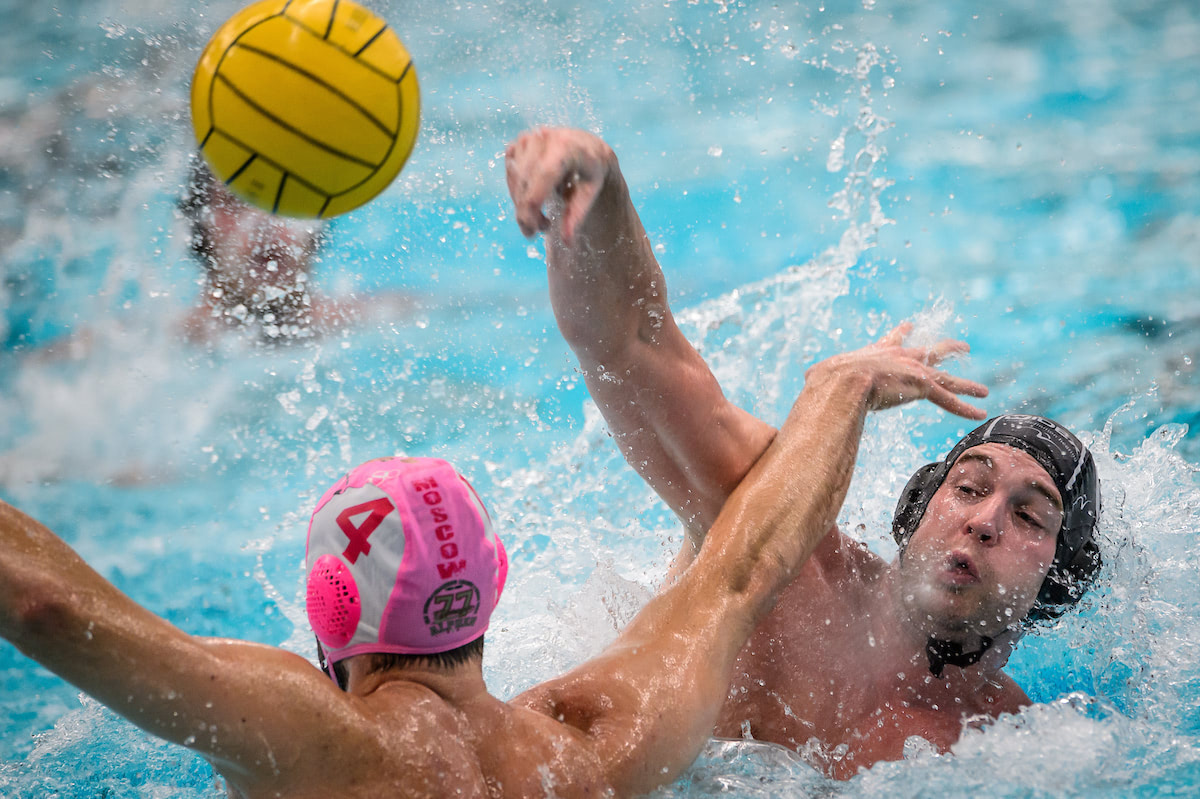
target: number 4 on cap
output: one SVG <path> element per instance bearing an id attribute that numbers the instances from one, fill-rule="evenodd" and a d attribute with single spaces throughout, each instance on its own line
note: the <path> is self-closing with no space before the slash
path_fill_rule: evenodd
<path id="1" fill-rule="evenodd" d="M 337 524 L 350 541 L 342 555 L 351 565 L 355 564 L 359 556 L 370 552 L 370 545 L 367 540 L 387 515 L 395 509 L 392 504 L 385 496 L 344 509 L 336 518 Z M 356 526 L 352 518 L 364 513 L 370 514 Z"/>

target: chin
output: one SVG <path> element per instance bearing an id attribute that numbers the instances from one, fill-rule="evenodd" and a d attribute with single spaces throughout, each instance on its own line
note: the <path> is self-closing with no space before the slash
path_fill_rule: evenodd
<path id="1" fill-rule="evenodd" d="M 932 635 L 949 640 L 953 640 L 970 635 L 984 635 L 994 637 L 1004 628 L 996 622 L 994 613 L 980 607 L 979 600 L 968 592 L 949 591 L 926 581 L 908 591 L 904 603 L 908 618 L 925 635 Z"/>

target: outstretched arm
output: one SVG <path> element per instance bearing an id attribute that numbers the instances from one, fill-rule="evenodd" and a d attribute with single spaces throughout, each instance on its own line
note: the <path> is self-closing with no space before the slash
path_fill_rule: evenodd
<path id="1" fill-rule="evenodd" d="M 545 232 L 551 300 L 561 332 L 577 356 L 591 395 L 603 414 L 625 458 L 681 518 L 698 542 L 709 528 L 728 497 L 775 436 L 775 429 L 728 401 L 706 363 L 678 329 L 669 308 L 664 277 L 633 204 L 613 150 L 598 137 L 580 130 L 540 129 L 521 135 L 506 151 L 506 171 L 518 223 L 526 236 Z"/>
<path id="2" fill-rule="evenodd" d="M 0 502 L 0 634 L 30 657 L 149 732 L 202 753 L 234 784 L 244 787 L 266 783 L 286 787 L 290 779 L 303 779 L 306 763 L 300 758 L 307 737 L 298 733 L 320 715 L 341 731 L 355 724 L 353 707 L 324 675 L 299 656 L 267 646 L 190 636 L 136 604 L 88 566 L 72 549 L 40 523 L 6 503 Z"/>
<path id="3" fill-rule="evenodd" d="M 985 396 L 984 386 L 940 372 L 931 365 L 966 346 L 947 341 L 931 349 L 902 347 L 903 325 L 875 345 L 820 362 L 809 370 L 805 385 L 778 437 L 733 493 L 716 520 L 695 561 L 677 582 L 652 600 L 605 652 L 559 679 L 539 686 L 514 700 L 579 727 L 592 741 L 618 794 L 643 792 L 672 779 L 690 764 L 709 735 L 727 691 L 735 657 L 783 587 L 791 581 L 833 523 L 848 490 L 866 412 L 924 398 L 960 415 L 981 419 L 985 415 L 957 395 Z"/>

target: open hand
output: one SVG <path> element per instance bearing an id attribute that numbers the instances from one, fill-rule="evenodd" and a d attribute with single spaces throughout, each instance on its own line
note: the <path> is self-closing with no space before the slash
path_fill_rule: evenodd
<path id="1" fill-rule="evenodd" d="M 946 357 L 970 351 L 966 342 L 945 339 L 930 347 L 904 347 L 904 339 L 913 328 L 912 322 L 904 322 L 888 333 L 877 342 L 859 350 L 834 356 L 816 364 L 809 370 L 809 378 L 819 378 L 823 372 L 848 370 L 868 380 L 867 406 L 869 410 L 887 409 L 920 399 L 926 399 L 951 413 L 970 419 L 983 419 L 987 415 L 985 411 L 961 399 L 959 395 L 982 398 L 987 396 L 988 388 L 979 383 L 952 375 L 936 368 Z"/>

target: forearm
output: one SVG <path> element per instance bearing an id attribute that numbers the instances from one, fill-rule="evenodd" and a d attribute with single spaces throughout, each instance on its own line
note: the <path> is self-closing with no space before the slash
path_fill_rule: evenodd
<path id="1" fill-rule="evenodd" d="M 789 582 L 832 525 L 849 484 L 866 409 L 866 382 L 855 374 L 818 375 L 805 388 L 778 437 L 727 502 L 697 560 L 676 583 L 649 602 L 604 656 L 581 670 L 621 676 L 640 696 L 640 723 L 631 725 L 617 717 L 601 737 L 615 785 L 633 792 L 647 790 L 679 773 L 693 759 L 711 730 L 725 696 L 737 654 L 780 590 Z"/>
<path id="2" fill-rule="evenodd" d="M 757 615 L 769 608 L 776 592 L 789 582 L 833 525 L 849 487 L 866 413 L 925 399 L 951 412 L 969 418 L 982 418 L 987 414 L 958 396 L 985 397 L 988 389 L 980 383 L 951 375 L 934 367 L 947 356 L 968 351 L 966 344 L 948 339 L 928 348 L 903 346 L 903 338 L 912 327 L 905 322 L 868 347 L 821 361 L 808 370 L 805 385 L 777 439 L 726 503 L 696 562 L 725 578 L 725 589 L 741 595 Z"/>
<path id="3" fill-rule="evenodd" d="M 87 593 L 89 579 L 81 570 L 91 571 L 68 546 L 37 521 L 7 503 L 0 502 L 0 635 L 25 651 L 36 642 L 37 636 L 53 606 L 59 602 L 55 597 L 73 583 L 72 577 L 84 580 L 79 587 L 80 594 Z"/>
<path id="4" fill-rule="evenodd" d="M 110 688 L 128 678 L 127 672 L 135 667 L 142 641 L 170 632 L 171 638 L 186 639 L 177 630 L 138 606 L 92 568 L 75 551 L 42 524 L 7 503 L 0 503 L 0 633 L 23 653 L 80 688 L 119 709 L 127 696 Z M 145 655 L 145 661 L 161 661 L 161 651 Z M 142 687 L 148 692 L 157 689 L 148 678 Z"/>
<path id="5" fill-rule="evenodd" d="M 586 371 L 596 367 L 619 368 L 615 361 L 628 355 L 629 348 L 639 342 L 654 342 L 670 318 L 664 278 L 614 155 L 609 150 L 611 158 L 607 174 L 590 212 L 583 218 L 568 245 L 557 227 L 547 232 L 546 241 L 550 297 L 559 328 Z"/>
<path id="6" fill-rule="evenodd" d="M 330 718 L 331 695 L 341 696 L 327 679 L 297 655 L 248 643 L 194 638 L 136 604 L 90 567 L 69 546 L 36 520 L 0 501 L 0 635 L 12 642 L 21 652 L 152 734 L 200 751 L 222 767 L 222 773 L 252 776 L 274 771 L 276 762 L 284 771 L 300 763 L 293 744 L 297 725 L 323 711 Z M 278 696 L 290 697 L 281 707 Z"/>
<path id="7" fill-rule="evenodd" d="M 666 281 L 632 201 L 614 156 L 590 212 L 580 222 L 569 245 L 556 227 L 546 235 L 550 296 L 561 333 L 578 357 L 590 395 L 600 409 L 625 458 L 680 517 L 691 536 L 701 539 L 727 498 L 771 440 L 775 430 L 728 401 L 706 363 L 676 325 L 668 302 Z"/>
<path id="8" fill-rule="evenodd" d="M 701 578 L 717 580 L 716 588 L 740 599 L 756 621 L 770 608 L 777 593 L 792 579 L 835 522 L 850 484 L 870 395 L 871 383 L 867 376 L 852 370 L 828 368 L 823 364 L 810 370 L 805 386 L 775 440 L 730 497 L 713 526 L 692 570 L 699 570 Z"/>

